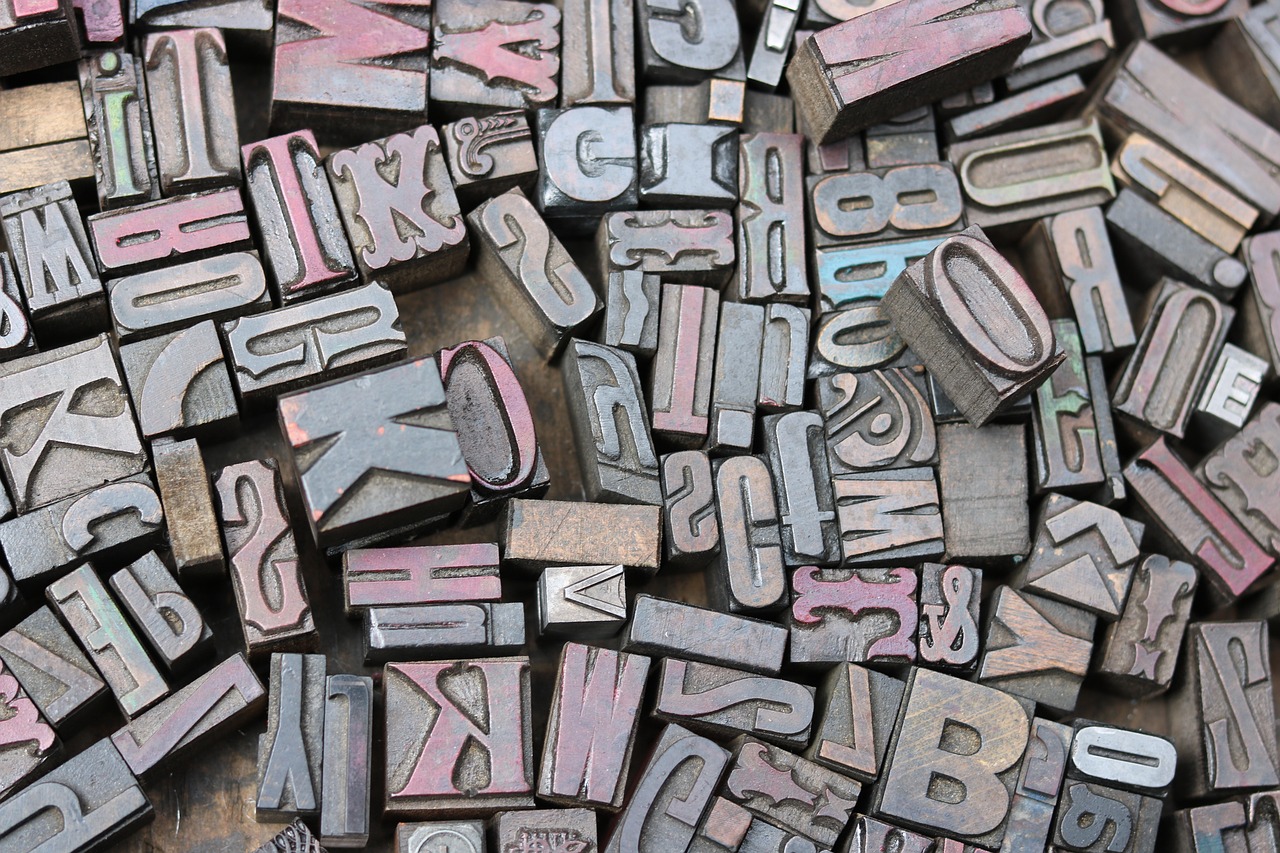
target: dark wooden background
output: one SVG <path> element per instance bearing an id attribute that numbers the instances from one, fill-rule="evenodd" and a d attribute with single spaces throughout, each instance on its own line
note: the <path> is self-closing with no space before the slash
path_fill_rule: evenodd
<path id="1" fill-rule="evenodd" d="M 207 747 L 145 787 L 157 811 L 154 823 L 121 842 L 116 849 L 128 853 L 232 853 L 254 850 L 284 824 L 255 821 L 257 741 L 266 724 L 263 718 Z M 501 335 L 506 339 L 518 375 L 531 402 L 539 439 L 553 478 L 548 498 L 581 500 L 582 493 L 559 367 L 543 361 L 497 302 L 485 282 L 472 271 L 456 280 L 397 297 L 411 356 L 423 356 L 461 341 Z M 330 674 L 346 672 L 371 675 L 380 682 L 380 671 L 363 666 L 359 625 L 344 618 L 339 562 L 325 560 L 311 544 L 295 486 L 286 482 L 305 577 Z M 538 765 L 560 644 L 538 639 L 535 591 L 532 580 L 509 573 L 503 579 L 504 600 L 525 602 L 529 641 L 527 651 L 533 661 L 534 757 Z M 242 142 L 267 137 L 269 62 L 265 57 L 233 52 L 232 59 Z M 1140 703 L 1120 699 L 1086 684 L 1076 715 L 1167 734 L 1169 709 L 1163 698 Z M 281 440 L 273 411 L 246 418 L 240 436 L 203 446 L 210 472 L 229 463 L 280 454 Z M 230 581 L 190 590 L 216 634 L 220 659 L 236 651 L 242 642 Z M 381 819 L 384 713 L 380 694 L 375 702 L 373 826 L 368 851 L 395 851 L 395 823 Z M 669 574 L 663 571 L 643 588 L 644 592 L 700 603 L 706 600 L 703 574 Z M 415 541 L 423 543 L 497 542 L 494 525 L 464 529 L 447 529 Z M 73 753 L 116 729 L 122 722 L 113 715 L 74 737 L 67 746 Z M 646 718 L 632 765 L 633 777 L 642 764 L 657 726 Z M 589 245 L 570 246 L 593 281 L 600 281 Z M 998 573 L 988 572 L 988 586 L 1001 581 Z M 608 821 L 601 819 L 601 842 L 607 837 Z M 1280 650 L 1273 641 L 1272 656 Z"/>

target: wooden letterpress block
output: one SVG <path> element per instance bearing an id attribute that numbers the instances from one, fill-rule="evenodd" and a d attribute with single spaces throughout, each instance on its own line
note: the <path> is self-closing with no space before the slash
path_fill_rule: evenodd
<path id="1" fill-rule="evenodd" d="M 543 849 L 551 851 L 564 849 L 597 850 L 597 823 L 595 811 L 585 808 L 537 809 L 529 811 L 507 811 L 499 813 L 491 822 L 490 836 L 498 850 Z"/>
<path id="2" fill-rule="evenodd" d="M 376 7 L 352 0 L 284 0 L 278 4 L 274 42 L 274 70 L 271 92 L 271 124 L 276 133 L 312 126 L 322 141 L 369 137 L 421 123 L 427 116 L 428 52 L 431 41 L 431 3 L 427 0 L 410 0 Z"/>
<path id="3" fill-rule="evenodd" d="M 207 320 L 183 330 L 120 346 L 120 357 L 142 435 L 148 439 L 199 436 L 217 439 L 238 428 L 239 412 L 224 352 L 215 324 Z"/>
<path id="4" fill-rule="evenodd" d="M 1198 568 L 1218 601 L 1232 602 L 1251 587 L 1274 563 L 1274 557 L 1265 551 L 1169 446 L 1163 436 L 1143 450 L 1125 469 L 1125 477 L 1139 504 L 1167 543 Z"/>
<path id="5" fill-rule="evenodd" d="M 357 281 L 355 264 L 339 216 L 337 203 L 327 177 L 314 134 L 309 129 L 243 145 L 241 149 L 246 187 L 257 231 L 277 295 L 283 303 L 306 298 L 341 288 Z"/>
<path id="6" fill-rule="evenodd" d="M 1089 668 L 1096 617 L 1084 610 L 1001 586 L 994 593 L 989 605 L 982 653 L 977 673 L 977 681 L 1067 714 L 1075 707 L 1082 682 Z"/>
<path id="7" fill-rule="evenodd" d="M 1051 318 L 1074 318 L 1085 354 L 1107 354 L 1132 347 L 1137 340 L 1101 208 L 1082 208 L 1057 214 L 1034 223 L 1019 245 L 1030 273 L 1027 281 Z"/>
<path id="8" fill-rule="evenodd" d="M 1280 212 L 1280 133 L 1248 113 L 1245 109 L 1205 83 L 1147 41 L 1137 41 L 1128 48 L 1101 87 L 1093 105 L 1101 119 L 1120 133 L 1138 132 L 1165 145 L 1214 176 L 1258 209 L 1264 220 Z"/>
<path id="9" fill-rule="evenodd" d="M 71 730 L 100 706 L 107 690 L 97 671 L 47 606 L 42 606 L 17 626 L 0 636 L 0 659 L 9 673 L 15 676 L 44 719 L 59 729 Z"/>
<path id="10" fill-rule="evenodd" d="M 433 359 L 419 359 L 285 396 L 279 400 L 280 422 L 315 541 L 325 547 L 389 534 L 447 514 L 465 504 L 471 482 L 448 410 L 439 371 Z"/>
<path id="11" fill-rule="evenodd" d="M 743 735 L 734 742 L 734 760 L 725 779 L 723 789 L 727 798 L 740 804 L 754 814 L 823 845 L 833 845 L 850 820 L 862 788 L 859 783 L 778 747 L 770 746 Z"/>
<path id="12" fill-rule="evenodd" d="M 241 178 L 237 123 L 228 56 L 222 32 L 214 27 L 156 32 L 147 36 L 144 48 L 147 92 L 151 115 L 159 179 L 163 194 L 168 196 L 237 185 Z"/>
<path id="13" fill-rule="evenodd" d="M 965 671 L 971 671 L 976 663 L 979 649 L 979 618 L 983 571 L 963 566 L 923 563 L 920 568 L 919 659 L 935 668 Z"/>
<path id="14" fill-rule="evenodd" d="M 1111 10 L 1118 28 L 1124 36 L 1131 40 L 1143 39 L 1166 47 L 1193 44 L 1200 41 L 1224 23 L 1239 18 L 1249 10 L 1250 4 L 1241 0 L 1218 0 L 1205 4 L 1189 4 L 1175 0 L 1125 0 L 1114 5 Z"/>
<path id="15" fill-rule="evenodd" d="M 835 141 L 861 129 L 972 86 L 1008 70 L 1032 37 L 1029 19 L 1012 1 L 981 5 L 970 0 L 933 0 L 915 4 L 908 13 L 883 6 L 824 30 L 802 43 L 787 70 L 787 79 L 809 130 L 820 143 Z"/>
<path id="16" fill-rule="evenodd" d="M 738 162 L 737 253 L 741 261 L 736 275 L 729 285 L 729 297 L 748 302 L 785 302 L 803 305 L 809 303 L 809 286 L 806 276 L 806 247 L 803 136 L 786 133 L 743 134 L 739 142 Z"/>
<path id="17" fill-rule="evenodd" d="M 644 125 L 640 130 L 639 169 L 639 199 L 646 207 L 734 207 L 738 199 L 738 130 L 723 125 L 670 122 Z"/>
<path id="18" fill-rule="evenodd" d="M 833 472 L 839 474 L 937 464 L 938 456 L 937 434 L 932 410 L 926 396 L 925 371 L 920 365 L 888 367 L 862 372 L 839 371 L 815 380 L 817 405 L 825 424 L 825 451 Z"/>
<path id="19" fill-rule="evenodd" d="M 437 356 L 448 408 L 471 479 L 471 507 L 467 520 L 480 521 L 497 513 L 506 499 L 515 496 L 540 497 L 550 485 L 550 477 L 537 436 L 529 400 L 513 368 L 505 342 L 500 336 L 483 341 L 470 341 L 440 350 Z"/>
<path id="20" fill-rule="evenodd" d="M 650 393 L 653 416 L 653 432 L 662 440 L 682 446 L 701 446 L 708 435 L 716 337 L 721 298 L 715 289 L 693 285 L 662 284 L 662 288 L 661 316 L 657 340 L 657 350 L 652 366 Z"/>
<path id="21" fill-rule="evenodd" d="M 230 321 L 221 326 L 240 400 L 251 402 L 269 400 L 288 391 L 401 359 L 406 351 L 406 338 L 394 298 L 386 285 L 375 282 L 364 287 L 290 305 L 274 311 Z"/>
<path id="22" fill-rule="evenodd" d="M 634 356 L 630 353 L 579 339 L 571 339 L 562 367 L 586 499 L 592 501 L 661 505 L 662 501 L 658 460 L 649 430 L 649 420 Z"/>
<path id="23" fill-rule="evenodd" d="M 1096 494 L 1096 500 L 1107 505 L 1125 500 L 1127 493 L 1119 451 L 1119 444 L 1110 401 L 1105 367 L 1101 356 L 1089 356 L 1084 360 L 1090 395 L 1094 402 L 1094 415 L 1104 477 L 1102 486 Z"/>
<path id="24" fill-rule="evenodd" d="M 105 275 L 117 277 L 254 248 L 242 198 L 236 186 L 138 204 L 92 215 L 87 221 L 99 267 Z"/>
<path id="25" fill-rule="evenodd" d="M 433 34 L 431 50 L 431 100 L 434 109 L 451 116 L 491 112 L 501 109 L 537 109 L 555 104 L 559 95 L 561 11 L 552 3 L 530 3 L 501 0 L 486 3 L 479 0 L 437 0 L 433 5 Z"/>
<path id="26" fill-rule="evenodd" d="M 1050 16 L 1055 0 L 1032 0 L 1022 4 L 1032 22 L 1032 40 L 1015 61 L 1003 80 L 1010 91 L 1022 90 L 1073 72 L 1086 74 L 1101 65 L 1109 58 L 1115 46 L 1111 23 L 1100 0 L 1090 0 L 1078 8 L 1074 16 Z"/>
<path id="27" fill-rule="evenodd" d="M 979 427 L 1041 383 L 1066 358 L 1044 311 L 1019 273 L 992 246 L 979 229 L 974 228 L 941 242 L 928 256 L 909 267 L 890 288 L 882 302 L 899 333 L 970 422 Z"/>
<path id="28" fill-rule="evenodd" d="M 635 208 L 638 204 L 638 168 L 634 109 L 630 106 L 607 106 L 590 105 L 561 109 L 540 109 L 535 117 L 539 147 L 539 169 L 534 198 L 543 214 L 567 233 L 587 236 L 597 225 L 601 214 Z"/>
<path id="29" fill-rule="evenodd" d="M 104 293 L 82 219 L 68 183 L 64 179 L 54 183 L 0 197 L 0 220 L 31 320 L 42 337 L 58 339 L 81 338 L 84 331 L 97 331 L 104 326 Z"/>
<path id="30" fill-rule="evenodd" d="M 1078 208 L 1105 204 L 1115 197 L 1114 179 L 1109 169 L 1101 130 L 1096 119 L 1075 120 L 952 144 L 946 154 L 958 173 L 966 201 L 965 214 L 970 225 L 990 229 L 1002 226 L 1015 227 L 1039 218 Z"/>
<path id="31" fill-rule="evenodd" d="M 948 561 L 982 561 L 1006 563 L 1020 559 L 1030 548 L 1030 513 L 1028 505 L 1029 482 L 1025 428 L 1022 424 L 994 425 L 978 428 L 965 424 L 945 424 L 938 427 L 939 453 L 938 482 Z"/>
<path id="32" fill-rule="evenodd" d="M 125 51 L 112 49 L 90 55 L 79 63 L 79 74 L 100 209 L 106 209 L 157 199 L 161 192 L 142 60 Z"/>
<path id="33" fill-rule="evenodd" d="M 228 658 L 129 723 L 112 735 L 112 741 L 135 775 L 151 779 L 156 772 L 228 730 L 236 728 L 260 713 L 266 703 L 266 691 L 243 656 L 238 654 Z"/>
<path id="34" fill-rule="evenodd" d="M 652 574 L 661 565 L 661 512 L 657 506 L 641 505 L 630 506 L 571 501 L 530 500 L 517 498 L 507 504 L 500 527 L 503 561 L 517 568 L 539 570 L 549 565 L 607 565 L 620 564 L 631 570 Z"/>
<path id="35" fill-rule="evenodd" d="M 864 783 L 871 783 L 877 779 L 884 764 L 887 749 L 897 718 L 905 687 L 901 680 L 855 664 L 847 663 L 834 666 L 822 683 L 818 696 L 821 715 L 809 747 L 803 754 L 807 759 Z"/>
<path id="36" fill-rule="evenodd" d="M 198 0 L 130 0 L 125 4 L 131 26 L 139 30 L 169 29 L 180 27 L 218 27 L 232 40 L 233 46 L 241 45 L 257 53 L 268 53 L 273 36 L 274 8 L 268 0 L 213 0 L 209 3 Z M 75 5 L 82 8 L 91 41 L 109 41 L 118 40 L 89 28 L 92 14 L 94 27 L 104 31 L 110 18 L 100 5 L 86 1 Z M 123 22 L 119 21 L 119 32 L 123 35 Z"/>
<path id="37" fill-rule="evenodd" d="M 717 664 L 768 675 L 777 674 L 781 668 L 788 630 L 777 624 L 640 594 L 633 602 L 633 616 L 624 633 L 621 646 L 624 650 L 656 656 L 675 656 L 698 662 Z"/>
<path id="38" fill-rule="evenodd" d="M 745 127 L 748 91 L 745 80 L 740 78 L 739 69 L 735 67 L 724 74 L 702 79 L 698 83 L 646 84 L 642 118 L 644 125 L 672 122 L 699 123 L 715 123 Z M 788 121 L 793 121 L 794 108 L 788 100 Z"/>
<path id="39" fill-rule="evenodd" d="M 893 0 L 875 0 L 862 4 L 849 0 L 817 0 L 811 5 L 806 5 L 804 11 L 803 25 L 811 31 L 858 17 L 874 9 L 889 5 Z"/>
<path id="40" fill-rule="evenodd" d="M 148 474 L 137 474 L 27 512 L 0 524 L 0 544 L 14 580 L 23 587 L 35 592 L 59 576 L 89 560 L 104 564 L 120 563 L 139 556 L 162 539 L 166 521 L 161 500 Z"/>
<path id="41" fill-rule="evenodd" d="M 799 410 L 804 404 L 807 372 L 807 355 L 810 324 L 810 315 L 807 309 L 784 303 L 770 303 L 765 308 L 764 329 L 757 406 L 766 412 Z"/>
<path id="42" fill-rule="evenodd" d="M 1275 76 L 1280 62 L 1280 46 L 1272 30 L 1279 11 L 1273 2 L 1265 2 L 1253 7 L 1239 10 L 1226 20 L 1205 50 L 1211 77 L 1221 91 L 1234 101 L 1273 126 L 1280 117 L 1280 80 Z M 1224 62 L 1230 66 L 1232 73 L 1221 67 Z"/>
<path id="43" fill-rule="evenodd" d="M 999 850 L 1003 853 L 1045 849 L 1053 829 L 1055 807 L 1058 802 L 1068 759 L 1068 750 L 1074 733 L 1070 727 L 1037 716 L 1033 718 L 1026 750 L 1021 762 L 1009 807 L 1006 832 Z"/>
<path id="44" fill-rule="evenodd" d="M 443 657 L 451 655 L 508 654 L 520 651 L 526 643 L 524 610 L 521 602 L 497 603 L 440 603 L 400 607 L 372 607 L 361 614 L 365 664 L 374 664 L 388 661 Z"/>
<path id="45" fill-rule="evenodd" d="M 366 675 L 342 675 L 329 675 L 325 681 L 323 783 L 324 802 L 320 805 L 320 839 L 331 847 L 364 847 L 369 841 L 369 812 L 374 761 L 374 681 Z"/>
<path id="46" fill-rule="evenodd" d="M 1110 622 L 1117 620 L 1124 610 L 1145 527 L 1142 523 L 1126 518 L 1114 510 L 1089 502 L 1083 502 L 1052 493 L 1044 501 L 1038 513 L 1034 545 L 1029 556 L 1011 582 L 1012 586 L 1085 609 Z"/>
<path id="47" fill-rule="evenodd" d="M 163 507 L 171 559 L 179 577 L 184 579 L 225 577 L 226 568 L 207 471 L 198 445 L 194 440 L 157 442 L 151 445 L 159 496 Z M 159 566 L 167 576 L 168 569 Z"/>
<path id="48" fill-rule="evenodd" d="M 119 340 L 125 342 L 182 331 L 204 320 L 222 321 L 271 309 L 272 303 L 266 276 L 256 252 L 231 252 L 210 258 L 177 264 L 157 270 L 127 275 L 107 282 L 108 302 L 113 327 Z"/>
<path id="49" fill-rule="evenodd" d="M 748 673 L 704 663 L 693 663 L 672 658 L 662 660 L 653 714 L 659 719 L 682 724 L 693 730 L 715 736 L 744 734 L 794 749 L 802 747 L 808 742 L 813 719 L 815 688 L 797 683 Z"/>
<path id="50" fill-rule="evenodd" d="M 417 128 L 336 152 L 327 159 L 328 176 L 363 281 L 379 280 L 400 291 L 443 281 L 462 273 L 469 250 L 467 231 L 441 148 L 438 132 L 428 124 Z M 399 164 L 393 174 L 391 164 Z"/>
<path id="51" fill-rule="evenodd" d="M 729 752 L 722 747 L 675 724 L 668 724 L 663 730 L 627 804 L 614 823 L 603 853 L 621 853 L 626 850 L 674 850 L 687 847 L 702 816 L 716 792 L 720 778 L 729 762 Z"/>
<path id="52" fill-rule="evenodd" d="M 15 853 L 34 853 L 42 849 L 72 849 L 89 850 L 109 845 L 153 820 L 155 811 L 137 779 L 110 741 L 104 737 L 67 762 L 10 796 L 0 817 L 0 845 Z"/>
<path id="53" fill-rule="evenodd" d="M 948 164 L 922 163 L 868 171 L 839 172 L 810 179 L 808 184 L 811 207 L 812 241 L 815 248 L 862 242 L 876 242 L 938 232 L 958 231 L 964 227 L 964 205 L 956 173 Z"/>
<path id="54" fill-rule="evenodd" d="M 563 646 L 550 710 L 537 792 L 540 798 L 560 804 L 586 806 L 615 811 L 622 807 L 650 661 L 647 657 L 571 643 Z"/>
<path id="55" fill-rule="evenodd" d="M 772 478 L 781 532 L 782 560 L 788 566 L 835 564 L 840 558 L 840 540 L 825 444 L 822 417 L 816 412 L 801 411 L 766 416 L 763 421 L 763 442 Z"/>
<path id="56" fill-rule="evenodd" d="M 1137 564 L 1128 601 L 1119 620 L 1109 625 L 1105 636 L 1098 673 L 1112 688 L 1132 696 L 1145 698 L 1168 690 L 1174 675 L 1199 576 L 1190 564 L 1154 554 L 1144 557 Z"/>
<path id="57" fill-rule="evenodd" d="M 1247 801 L 1231 800 L 1223 802 L 1181 809 L 1169 815 L 1170 829 L 1168 833 L 1178 853 L 1212 853 L 1216 851 L 1249 851 L 1252 847 L 1248 836 Z M 1268 837 L 1263 843 L 1270 842 Z"/>
<path id="58" fill-rule="evenodd" d="M 1014 130 L 1059 118 L 1065 112 L 1087 91 L 1086 84 L 1079 74 L 1069 74 L 1018 92 L 1012 92 L 1000 100 L 968 111 L 952 118 L 946 123 L 946 136 L 953 140 L 965 140 Z"/>
<path id="59" fill-rule="evenodd" d="M 1230 300 L 1247 278 L 1247 268 L 1239 261 L 1196 233 L 1177 219 L 1131 189 L 1124 188 L 1107 212 L 1107 223 L 1115 239 L 1116 255 L 1129 281 L 1137 285 L 1156 283 L 1166 277 L 1193 284 L 1225 300 Z"/>
<path id="60" fill-rule="evenodd" d="M 0 723 L 0 795 L 6 795 L 60 753 L 62 745 L 53 729 L 14 675 L 4 664 L 0 662 L 0 696 L 10 715 Z"/>
<path id="61" fill-rule="evenodd" d="M 735 853 L 740 851 L 752 824 L 758 820 L 740 806 L 722 796 L 715 796 L 705 811 L 694 835 L 685 853 L 724 853 L 728 851 Z"/>
<path id="62" fill-rule="evenodd" d="M 559 107 L 583 104 L 634 103 L 636 99 L 635 60 L 635 13 L 633 0 L 571 0 L 561 5 L 563 37 L 561 63 Z"/>
<path id="63" fill-rule="evenodd" d="M 50 605 L 70 629 L 102 674 L 126 717 L 133 718 L 163 699 L 170 691 L 167 683 L 150 659 L 92 567 L 86 565 L 49 585 L 45 592 Z"/>
<path id="64" fill-rule="evenodd" d="M 549 361 L 555 358 L 574 334 L 589 324 L 600 311 L 600 300 L 587 279 L 543 219 L 518 188 L 485 202 L 466 217 L 475 233 L 478 246 L 477 268 L 489 283 L 498 300 L 517 321 L 528 337 Z"/>
<path id="65" fill-rule="evenodd" d="M 855 815 L 853 834 L 848 844 L 848 853 L 890 853 L 894 851 L 901 853 L 937 853 L 933 839 L 872 818 L 865 815 Z"/>
<path id="66" fill-rule="evenodd" d="M 1176 782 L 1179 795 L 1190 798 L 1223 797 L 1242 790 L 1272 788 L 1277 786 L 1277 750 L 1267 625 L 1259 621 L 1194 623 L 1188 627 L 1187 644 L 1182 662 L 1185 678 L 1173 699 L 1172 733 L 1184 766 Z"/>
<path id="67" fill-rule="evenodd" d="M 707 449 L 714 453 L 750 452 L 755 443 L 755 422 L 762 356 L 765 312 L 764 306 L 738 302 L 726 301 L 721 304 L 710 410 Z"/>
<path id="68" fill-rule="evenodd" d="M 279 820 L 301 815 L 316 816 L 321 814 L 322 782 L 321 776 L 326 704 L 326 659 L 324 655 L 288 653 L 271 654 L 267 715 L 267 732 L 259 737 L 257 764 L 257 794 L 255 803 L 256 817 L 261 820 Z"/>
<path id="69" fill-rule="evenodd" d="M 906 342 L 898 332 L 879 298 L 857 300 L 822 316 L 815 326 L 808 370 L 809 379 L 816 379 L 840 371 L 860 373 L 888 366 L 896 366 L 906 363 Z"/>
<path id="70" fill-rule="evenodd" d="M 109 583 L 124 609 L 136 624 L 143 638 L 168 671 L 176 673 L 190 668 L 213 652 L 213 634 L 199 610 L 174 579 L 168 568 L 153 551 L 109 577 Z"/>
<path id="71" fill-rule="evenodd" d="M 794 34 L 799 21 L 799 4 L 792 0 L 769 0 L 765 4 L 763 16 L 747 70 L 747 79 L 765 89 L 774 90 L 780 85 L 791 50 Z"/>
<path id="72" fill-rule="evenodd" d="M 1121 184 L 1134 190 L 1226 253 L 1234 253 L 1246 233 L 1252 229 L 1258 217 L 1258 211 L 1225 186 L 1172 151 L 1140 134 L 1128 136 L 1113 156 L 1111 170 Z"/>
<path id="73" fill-rule="evenodd" d="M 25 304 L 22 287 L 15 272 L 8 253 L 0 251 L 0 361 L 8 360 L 33 353 L 36 347 L 32 326 Z"/>
<path id="74" fill-rule="evenodd" d="M 143 471 L 146 461 L 121 376 L 107 336 L 101 335 L 89 340 L 0 364 L 0 410 L 5 424 L 0 429 L 0 461 L 8 490 L 21 514 L 102 484 Z M 36 414 L 49 407 L 48 414 Z"/>
<path id="75" fill-rule="evenodd" d="M 547 567 L 540 576 L 537 590 L 540 634 L 564 634 L 579 638 L 608 637 L 617 634 L 627 617 L 626 590 L 624 569 L 621 565 L 597 566 Z"/>
<path id="76" fill-rule="evenodd" d="M 345 612 L 352 617 L 368 607 L 426 604 L 435 602 L 494 601 L 500 599 L 499 550 L 495 543 L 461 545 L 431 545 L 390 548 L 363 548 L 347 550 L 342 555 Z"/>
<path id="77" fill-rule="evenodd" d="M 939 161 L 937 125 L 932 105 L 925 105 L 896 115 L 885 121 L 868 127 L 863 133 L 865 144 L 867 167 L 873 169 L 881 169 L 898 166 L 935 163 Z"/>
<path id="78" fill-rule="evenodd" d="M 647 83 L 695 82 L 710 76 L 742 79 L 745 75 L 740 32 L 735 5 L 731 0 L 701 0 L 681 7 L 666 0 L 639 0 L 636 4 L 638 66 Z M 694 30 L 693 20 L 698 22 Z"/>
<path id="79" fill-rule="evenodd" d="M 728 212 L 713 210 L 647 210 L 607 214 L 601 219 L 596 235 L 596 247 L 602 270 L 633 269 L 658 274 L 664 283 L 696 284 L 714 287 L 723 286 L 730 280 L 736 259 L 733 216 Z"/>
<path id="80" fill-rule="evenodd" d="M 814 247 L 810 262 L 816 308 L 819 313 L 831 312 L 854 305 L 861 300 L 881 299 L 894 281 L 911 264 L 928 255 L 948 235 L 943 233 L 931 236 L 864 245 L 860 244 Z"/>
<path id="81" fill-rule="evenodd" d="M 603 321 L 599 339 L 600 343 L 630 352 L 639 357 L 652 358 L 658 347 L 661 283 L 658 276 L 634 270 L 610 272 L 607 277 Z"/>
<path id="82" fill-rule="evenodd" d="M 486 834 L 484 823 L 480 821 L 451 820 L 444 821 L 401 823 L 397 825 L 395 853 L 426 853 L 447 844 L 456 845 L 469 844 L 475 851 L 484 851 Z"/>
<path id="83" fill-rule="evenodd" d="M 443 127 L 441 132 L 446 158 L 457 196 L 464 209 L 469 210 L 485 200 L 517 187 L 527 194 L 532 193 L 538 174 L 538 161 L 534 144 L 533 131 L 523 111 L 516 110 L 479 117 L 464 117 Z"/>
<path id="84" fill-rule="evenodd" d="M 369 841 L 370 813 L 373 755 L 373 722 L 374 682 L 369 676 L 338 674 L 326 678 L 323 747 L 323 798 L 320 823 L 322 841 L 331 847 L 362 847 Z"/>
<path id="85" fill-rule="evenodd" d="M 916 637 L 918 622 L 917 576 L 913 569 L 823 569 L 807 566 L 797 569 L 792 578 L 793 598 L 790 614 L 791 638 L 790 658 L 793 663 L 814 664 L 849 662 L 878 665 L 909 664 L 916 660 Z"/>
<path id="86" fill-rule="evenodd" d="M 76 60 L 79 54 L 78 30 L 73 4 L 67 0 L 53 0 L 49 2 L 34 2 L 30 0 L 6 0 L 0 12 L 0 76 L 7 76 Z"/>
<path id="87" fill-rule="evenodd" d="M 1280 486 L 1280 473 L 1272 462 L 1280 458 L 1280 405 L 1269 402 L 1241 430 L 1204 458 L 1196 470 L 1197 476 L 1259 543 L 1273 554 L 1280 554 L 1280 503 L 1276 500 Z"/>
<path id="88" fill-rule="evenodd" d="M 280 475 L 275 460 L 267 459 L 246 462 L 224 468 L 215 475 L 213 483 L 219 507 L 219 515 L 247 652 L 254 657 L 280 650 L 306 650 L 318 641 L 308 596 L 298 563 L 296 543 L 289 524 Z"/>
<path id="89" fill-rule="evenodd" d="M 687 450 L 662 456 L 663 518 L 663 537 L 666 567 L 678 570 L 700 568 L 718 553 L 720 546 L 720 529 L 716 513 L 715 486 L 710 460 L 705 451 Z"/>
<path id="90" fill-rule="evenodd" d="M 0 90 L 0 126 L 6 130 L 0 136 L 0 193 L 11 193 L 65 180 L 82 186 L 95 178 L 94 162 L 88 138 L 79 85 L 74 80 L 24 86 Z"/>
<path id="91" fill-rule="evenodd" d="M 1228 440 L 1237 434 L 1249 419 L 1264 381 L 1271 371 L 1268 362 L 1227 342 L 1223 347 L 1207 377 L 1203 390 L 1192 416 L 1192 430 L 1202 443 L 1215 443 Z"/>
<path id="92" fill-rule="evenodd" d="M 1036 391 L 1032 422 L 1033 453 L 1032 460 L 1037 493 L 1056 491 L 1079 493 L 1103 484 L 1106 478 L 1094 409 L 1081 339 L 1075 323 L 1070 320 L 1053 320 L 1054 336 L 1068 356 Z M 1104 398 L 1100 403 L 1109 407 L 1109 400 Z"/>
<path id="93" fill-rule="evenodd" d="M 932 468 L 917 467 L 885 472 L 841 474 L 833 477 L 832 483 L 841 538 L 843 564 L 851 566 L 881 565 L 917 561 L 941 556 L 944 550 L 944 524 L 939 505 L 938 486 Z"/>
<path id="94" fill-rule="evenodd" d="M 1054 849 L 1076 853 L 1101 853 L 1106 850 L 1121 853 L 1152 853 L 1156 848 L 1157 835 L 1163 803 L 1159 799 L 1091 783 L 1068 780 L 1064 785 L 1055 824 L 1053 837 Z"/>
<path id="95" fill-rule="evenodd" d="M 894 822 L 932 832 L 939 832 L 987 847 L 997 846 L 1004 836 L 1021 759 L 1028 742 L 1033 703 L 980 684 L 965 683 L 953 677 L 923 669 L 912 670 L 885 769 L 872 799 L 870 813 Z M 951 737 L 955 726 L 965 726 L 965 747 L 960 752 Z"/>
<path id="96" fill-rule="evenodd" d="M 1134 730 L 1082 720 L 1074 722 L 1075 733 L 1072 741 L 1068 771 L 1068 779 L 1097 782 L 1108 786 L 1162 798 L 1174 780 L 1178 755 L 1173 743 L 1165 737 Z"/>
<path id="97" fill-rule="evenodd" d="M 389 664 L 384 668 L 383 683 L 386 699 L 386 813 L 395 816 L 427 815 L 437 813 L 533 807 L 533 770 L 528 657 Z M 476 763 L 477 749 L 488 758 Z M 483 729 L 475 720 L 489 720 Z"/>

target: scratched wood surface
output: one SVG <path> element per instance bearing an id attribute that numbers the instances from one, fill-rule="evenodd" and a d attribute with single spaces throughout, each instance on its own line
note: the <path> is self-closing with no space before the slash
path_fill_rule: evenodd
<path id="1" fill-rule="evenodd" d="M 154 823 L 120 843 L 116 849 L 129 853 L 236 853 L 255 849 L 284 825 L 254 820 L 257 740 L 265 728 L 265 717 L 202 750 L 178 768 L 145 786 L 157 812 Z M 397 298 L 412 357 L 426 355 L 461 341 L 501 335 L 507 340 L 517 373 L 528 395 L 552 480 L 548 498 L 581 500 L 582 493 L 559 367 L 545 363 L 497 303 L 484 282 L 470 269 L 464 277 Z M 363 666 L 359 625 L 344 618 L 339 564 L 322 558 L 310 543 L 296 488 L 287 483 L 287 497 L 298 535 L 303 568 L 330 674 L 344 672 L 370 675 L 380 682 L 380 670 Z M 530 656 L 533 662 L 534 756 L 539 761 L 560 643 L 538 640 L 535 589 L 530 580 L 512 575 L 503 578 L 504 600 L 525 602 Z M 1110 695 L 1087 681 L 1076 712 L 1078 716 L 1167 734 L 1169 713 L 1162 699 L 1136 703 Z M 234 439 L 204 446 L 210 471 L 230 463 L 280 453 L 279 429 L 272 412 L 244 422 L 242 433 Z M 255 59 L 232 56 L 242 141 L 265 138 L 266 70 Z M 221 586 L 190 590 L 211 623 L 223 658 L 242 643 L 229 581 Z M 395 822 L 381 820 L 383 756 L 383 707 L 380 695 L 375 701 L 373 827 L 367 850 L 383 853 L 395 850 Z M 659 573 L 642 591 L 703 604 L 707 598 L 704 575 Z M 439 531 L 414 543 L 452 543 L 497 541 L 494 525 Z M 76 752 L 120 725 L 114 717 L 73 737 L 69 747 Z M 632 776 L 640 766 L 658 727 L 647 718 L 642 726 Z M 569 246 L 594 281 L 599 281 L 588 245 Z M 987 588 L 1003 580 L 1003 574 L 987 572 Z M 600 819 L 601 841 L 607 834 L 608 820 Z M 1280 658 L 1280 644 L 1273 641 L 1272 658 Z"/>

